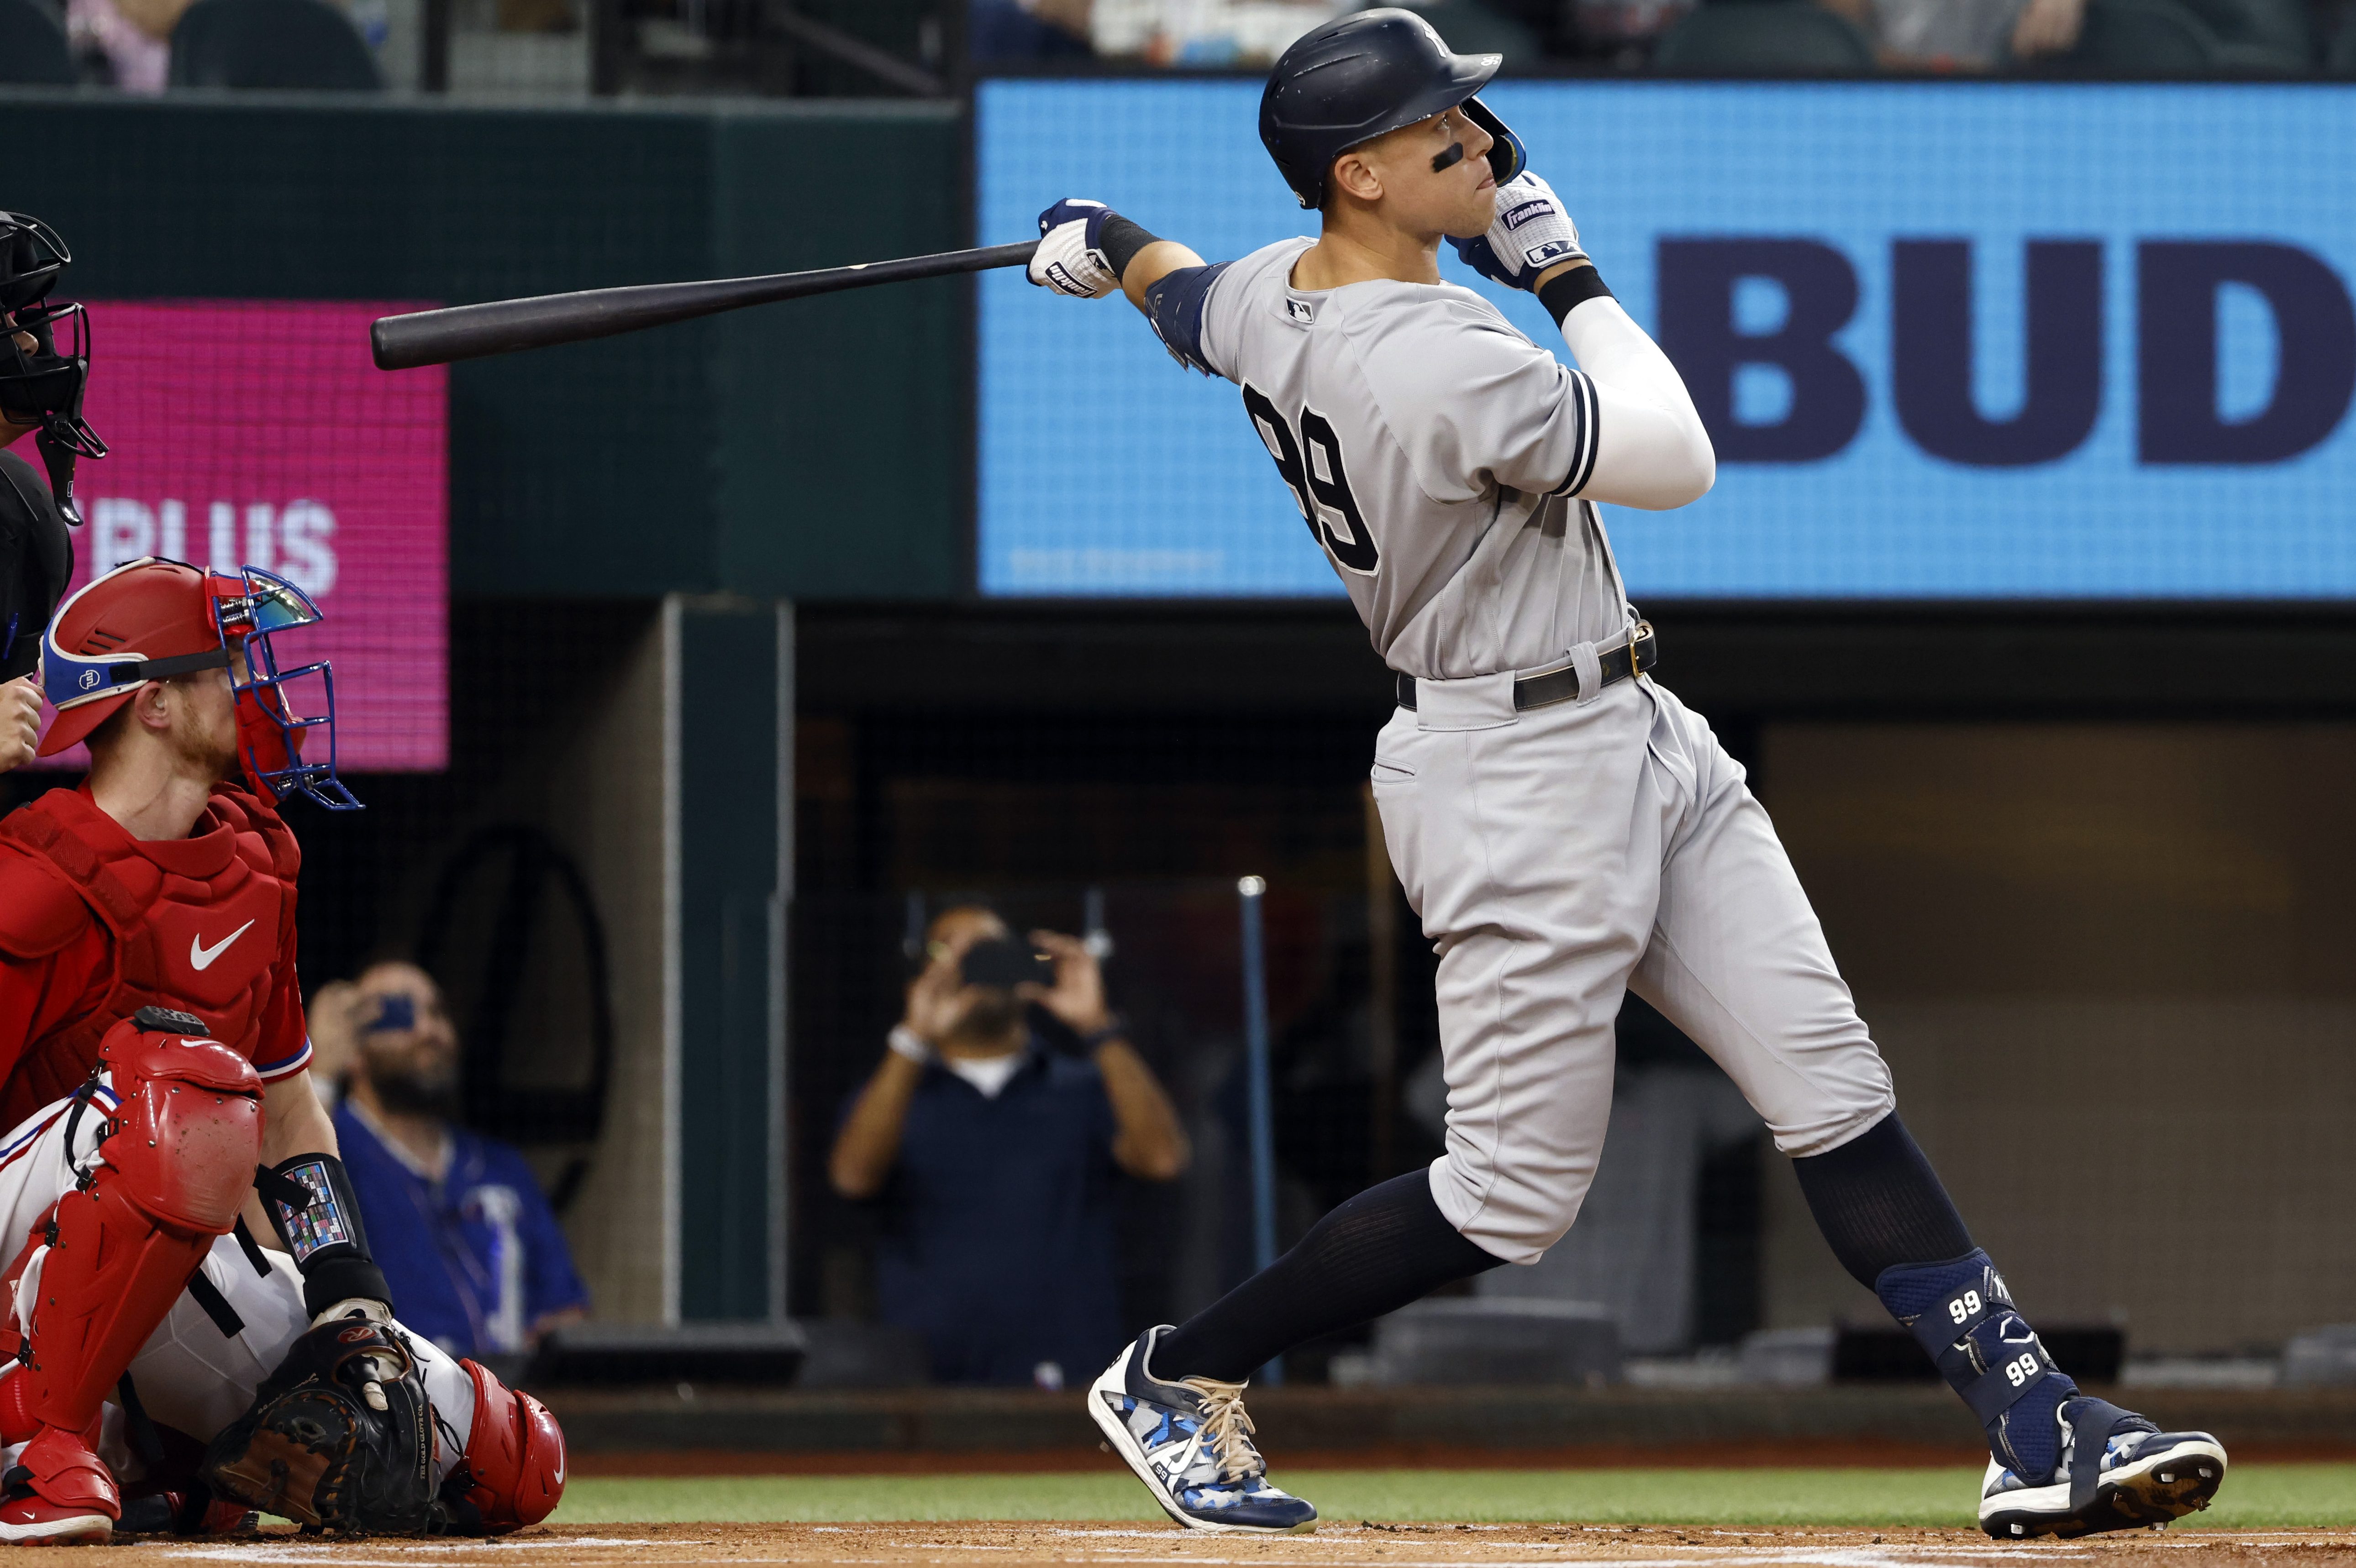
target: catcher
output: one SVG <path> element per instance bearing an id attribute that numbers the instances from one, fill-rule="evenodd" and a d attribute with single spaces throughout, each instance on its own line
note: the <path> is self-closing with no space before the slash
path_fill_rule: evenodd
<path id="1" fill-rule="evenodd" d="M 38 748 L 46 755 L 86 741 L 92 764 L 81 787 L 54 789 L 0 824 L 0 1356 L 15 1355 L 0 1374 L 0 1540 L 20 1543 L 104 1541 L 123 1519 L 126 1494 L 184 1531 L 231 1528 L 253 1507 L 340 1532 L 502 1531 L 545 1518 L 561 1496 L 565 1467 L 561 1432 L 539 1403 L 401 1329 L 308 1072 L 310 1056 L 294 965 L 296 845 L 276 805 L 297 792 L 332 809 L 357 806 L 334 772 L 332 690 L 323 664 L 281 671 L 273 639 L 318 620 L 316 608 L 292 585 L 253 568 L 232 577 L 150 557 L 106 573 L 64 602 L 42 638 L 41 679 L 58 715 Z M 288 683 L 309 679 L 325 694 L 317 717 L 297 717 Z"/>

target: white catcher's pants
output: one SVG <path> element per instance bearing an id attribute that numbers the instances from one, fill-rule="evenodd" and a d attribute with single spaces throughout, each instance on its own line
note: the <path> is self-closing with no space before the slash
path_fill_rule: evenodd
<path id="1" fill-rule="evenodd" d="M 1833 963 L 1819 924 L 1765 813 L 1706 723 L 1649 678 L 1620 681 L 1590 699 L 1515 712 L 1509 674 L 1419 685 L 1418 710 L 1399 709 L 1377 737 L 1373 785 L 1394 868 L 1438 953 L 1439 1019 L 1449 1101 L 1445 1153 L 1430 1169 L 1440 1210 L 1468 1238 L 1510 1263 L 1535 1263 L 1573 1223 L 1601 1153 L 1614 1072 L 1614 1022 L 1628 988 L 1655 1006 L 1728 1072 L 1788 1156 L 1820 1154 L 1865 1131 L 1894 1107 L 1890 1076 Z"/>
<path id="2" fill-rule="evenodd" d="M 259 1386 L 308 1326 L 301 1277 L 291 1257 L 272 1248 L 262 1251 L 272 1275 L 261 1277 L 232 1236 L 219 1237 L 200 1269 L 243 1321 L 242 1332 L 229 1338 L 185 1290 L 129 1368 L 140 1403 L 154 1421 L 205 1443 L 249 1407 Z M 13 1130 L 0 1145 L 0 1270 L 13 1263 L 32 1228 L 77 1180 L 66 1143 L 70 1101 L 59 1101 Z M 473 1384 L 456 1360 L 421 1337 L 410 1333 L 428 1394 L 438 1414 L 434 1474 L 437 1484 L 455 1465 L 470 1435 L 474 1403 Z M 100 1456 L 124 1479 L 137 1479 L 142 1470 L 123 1439 L 121 1412 L 111 1403 L 104 1407 Z M 96 1135 L 103 1115 L 94 1107 L 84 1113 L 75 1129 L 73 1154 L 84 1168 L 103 1163 Z M 22 1329 L 15 1300 L 0 1300 L 10 1326 Z M 0 1456 L 12 1465 L 17 1455 L 13 1447 Z"/>

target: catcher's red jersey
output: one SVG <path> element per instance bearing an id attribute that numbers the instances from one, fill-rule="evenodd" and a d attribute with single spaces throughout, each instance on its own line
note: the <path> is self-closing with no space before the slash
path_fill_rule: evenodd
<path id="1" fill-rule="evenodd" d="M 294 960 L 298 846 L 276 812 L 242 789 L 219 785 L 188 838 L 142 842 L 98 809 L 86 790 L 57 789 L 0 821 L 0 1126 L 8 1129 L 80 1085 L 96 1062 L 98 1043 L 112 1024 L 151 1003 L 193 1013 L 206 1021 L 214 1038 L 250 1059 L 266 1082 L 303 1070 L 309 1059 Z"/>

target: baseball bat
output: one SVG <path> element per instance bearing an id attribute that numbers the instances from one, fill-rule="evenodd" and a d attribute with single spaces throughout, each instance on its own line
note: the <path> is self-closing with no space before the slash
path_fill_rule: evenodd
<path id="1" fill-rule="evenodd" d="M 476 304 L 379 318 L 370 328 L 374 362 L 381 370 L 409 368 L 604 337 L 772 302 L 902 281 L 923 279 L 1027 263 L 1038 244 L 1033 240 L 820 270 L 742 278 L 616 287 Z"/>

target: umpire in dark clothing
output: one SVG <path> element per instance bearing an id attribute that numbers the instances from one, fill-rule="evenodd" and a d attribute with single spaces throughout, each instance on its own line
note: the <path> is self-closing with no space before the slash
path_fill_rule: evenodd
<path id="1" fill-rule="evenodd" d="M 1010 933 L 995 913 L 974 906 L 946 910 L 929 928 L 926 965 L 908 987 L 906 1010 L 876 1072 L 849 1104 L 829 1165 L 833 1186 L 848 1198 L 879 1200 L 884 1221 L 876 1275 L 883 1319 L 924 1334 L 938 1382 L 1055 1386 L 1090 1375 L 1119 1350 L 1130 1331 L 1119 1314 L 1113 1195 L 1119 1173 L 1161 1182 L 1179 1175 L 1190 1154 L 1172 1104 L 1106 1006 L 1099 966 L 1081 941 L 1054 933 L 1033 933 L 1025 948 L 1010 951 Z M 1052 981 L 978 984 L 966 974 L 968 953 L 982 944 L 1003 969 L 1036 950 L 1052 961 Z M 1034 1002 L 1079 1040 L 1085 1059 L 1046 1049 L 1025 1019 Z"/>
<path id="2" fill-rule="evenodd" d="M 45 625 L 67 586 L 72 560 L 67 528 L 44 481 L 17 453 L 0 451 L 0 773 L 31 762 L 40 723 L 40 689 L 35 671 Z M 25 435 L 32 427 L 15 424 L 0 412 L 0 448 Z"/>

